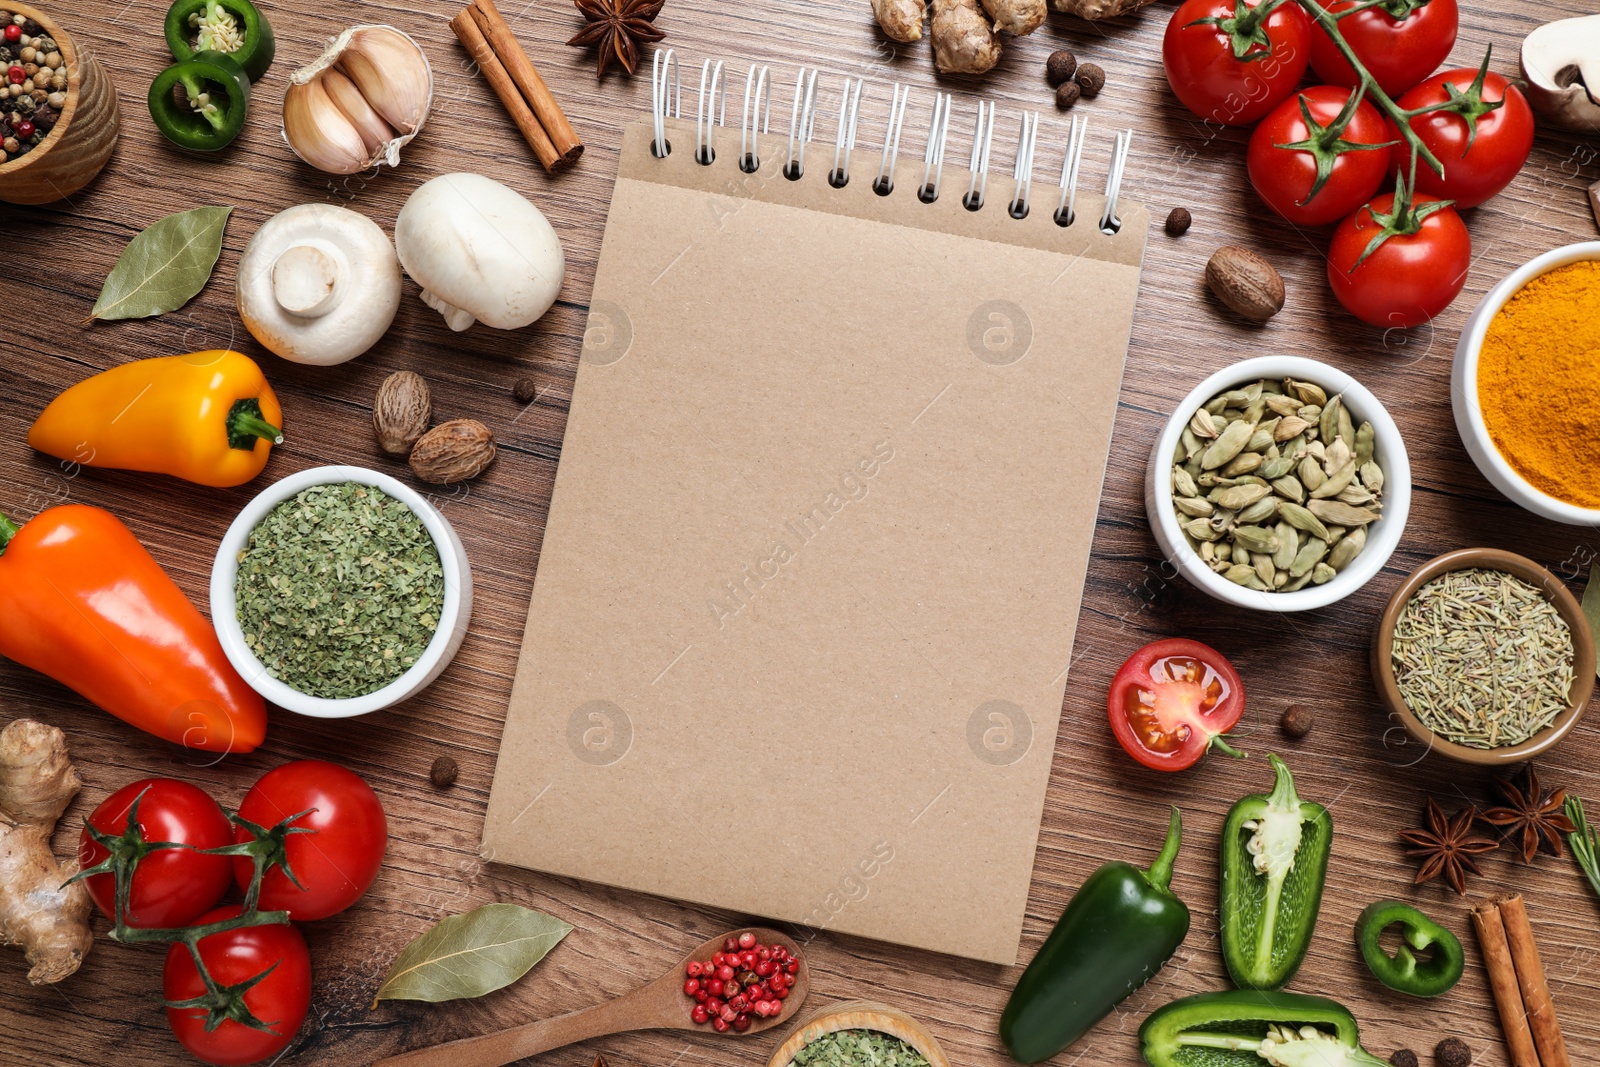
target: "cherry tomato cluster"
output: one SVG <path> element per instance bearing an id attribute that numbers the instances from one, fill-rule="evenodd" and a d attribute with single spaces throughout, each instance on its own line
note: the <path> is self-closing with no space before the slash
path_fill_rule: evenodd
<path id="1" fill-rule="evenodd" d="M 184 930 L 228 924 L 246 914 L 286 912 L 291 921 L 311 921 L 337 914 L 354 904 L 374 882 L 387 847 L 387 822 L 379 799 L 359 776 L 330 762 L 300 761 L 276 768 L 257 780 L 232 818 L 202 788 L 179 780 L 160 777 L 133 782 L 112 794 L 89 815 L 80 840 L 80 866 L 91 873 L 84 881 L 97 907 L 118 924 L 120 940 L 171 940 L 162 978 L 169 1024 L 181 1045 L 204 1062 L 235 1067 L 274 1057 L 291 1043 L 308 1011 L 311 993 L 311 960 L 302 934 L 288 922 L 239 923 L 188 942 L 179 940 Z M 216 1000 L 216 988 L 243 993 L 233 1005 Z M 119 908 L 116 868 L 121 857 L 126 892 Z M 235 883 L 244 895 L 244 903 L 222 903 Z"/>
<path id="2" fill-rule="evenodd" d="M 1466 281 L 1472 243 L 1458 210 L 1478 206 L 1507 187 L 1532 152 L 1533 113 L 1519 89 L 1487 67 L 1436 71 L 1456 41 L 1459 19 L 1456 0 L 1334 0 L 1324 6 L 1312 0 L 1183 0 L 1168 25 L 1163 44 L 1164 67 L 1175 94 L 1196 115 L 1224 126 L 1255 126 L 1246 156 L 1250 180 L 1264 203 L 1298 227 L 1336 225 L 1327 259 L 1329 284 L 1343 306 L 1364 321 L 1383 327 L 1410 327 L 1429 321 L 1453 302 Z M 1300 89 L 1309 68 L 1320 84 Z"/>

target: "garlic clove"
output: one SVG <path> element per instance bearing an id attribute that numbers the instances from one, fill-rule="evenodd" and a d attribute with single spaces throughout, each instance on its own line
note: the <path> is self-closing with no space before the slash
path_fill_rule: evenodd
<path id="1" fill-rule="evenodd" d="M 426 115 L 432 93 L 432 75 L 425 54 L 409 36 L 387 26 L 364 26 L 356 28 L 337 63 L 379 115 L 401 134 L 413 133 Z"/>
<path id="2" fill-rule="evenodd" d="M 378 114 L 352 81 L 334 67 L 323 72 L 319 80 L 332 102 L 359 132 L 369 158 L 396 136 L 395 132 Z"/>
<path id="3" fill-rule="evenodd" d="M 361 133 L 335 104 L 319 78 L 301 83 L 292 83 L 286 91 L 284 101 L 284 137 L 295 154 L 312 166 L 329 173 L 348 174 L 363 170 L 371 157 Z"/>

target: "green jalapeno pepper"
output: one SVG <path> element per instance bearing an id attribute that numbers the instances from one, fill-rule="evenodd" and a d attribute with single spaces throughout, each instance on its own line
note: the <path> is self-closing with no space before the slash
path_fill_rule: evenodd
<path id="1" fill-rule="evenodd" d="M 228 55 L 243 68 L 250 81 L 255 82 L 265 73 L 275 57 L 275 36 L 269 23 L 248 0 L 177 0 L 166 14 L 164 32 L 172 57 L 180 62 L 193 58 L 198 52 L 213 51 Z"/>
<path id="2" fill-rule="evenodd" d="M 1277 778 L 1271 794 L 1247 796 L 1233 806 L 1226 821 L 1221 844 L 1219 924 L 1224 959 L 1234 984 L 1242 989 L 1275 990 L 1287 984 L 1306 956 L 1318 917 L 1332 841 L 1332 821 L 1325 807 L 1299 799 L 1288 767 L 1275 755 L 1269 757 Z"/>
<path id="3" fill-rule="evenodd" d="M 1021 977 L 1002 1014 L 999 1034 L 1013 1058 L 1028 1065 L 1047 1059 L 1074 1042 L 1161 969 L 1185 939 L 1191 922 L 1187 907 L 1167 888 L 1181 843 L 1181 816 L 1173 807 L 1165 844 L 1147 873 L 1126 862 L 1109 862 L 1090 875 L 1068 904 L 1048 938 Z"/>
<path id="4" fill-rule="evenodd" d="M 181 147 L 201 151 L 217 151 L 232 142 L 243 129 L 250 93 L 250 80 L 236 61 L 222 53 L 204 51 L 163 71 L 152 84 L 148 98 L 149 109 L 156 126 L 170 141 Z M 174 94 L 179 86 L 185 98 L 180 102 Z"/>
<path id="5" fill-rule="evenodd" d="M 1399 901 L 1378 901 L 1364 909 L 1356 923 L 1356 938 L 1364 960 L 1374 975 L 1390 989 L 1420 997 L 1435 997 L 1452 989 L 1463 976 L 1465 960 L 1462 944 L 1452 932 L 1438 925 L 1414 907 Z M 1394 955 L 1389 955 L 1380 944 L 1381 935 L 1389 928 L 1398 925 L 1401 929 L 1401 944 Z M 1425 960 L 1418 960 L 1418 952 L 1428 954 Z"/>
<path id="6" fill-rule="evenodd" d="M 1360 1047 L 1357 1021 L 1345 1007 L 1325 998 L 1278 992 L 1242 990 L 1193 995 L 1169 1004 L 1152 1014 L 1140 1028 L 1141 1053 L 1149 1067 L 1332 1067 L 1387 1067 L 1387 1063 Z"/>

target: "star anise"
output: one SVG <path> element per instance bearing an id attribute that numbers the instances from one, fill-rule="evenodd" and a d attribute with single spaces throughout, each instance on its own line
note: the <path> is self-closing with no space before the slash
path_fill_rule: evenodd
<path id="1" fill-rule="evenodd" d="M 661 41 L 666 34 L 652 24 L 664 5 L 664 0 L 574 0 L 588 24 L 567 43 L 574 46 L 598 45 L 597 74 L 603 78 L 613 57 L 620 62 L 627 73 L 633 74 L 640 56 L 640 43 Z"/>
<path id="2" fill-rule="evenodd" d="M 1520 849 L 1524 862 L 1531 863 L 1542 846 L 1558 858 L 1564 854 L 1562 835 L 1575 832 L 1577 828 L 1564 812 L 1566 789 L 1543 792 L 1535 772 L 1530 763 L 1521 788 L 1509 780 L 1496 780 L 1496 788 L 1506 802 L 1506 806 L 1491 808 L 1483 812 L 1482 820 L 1505 830 L 1504 837 Z"/>
<path id="3" fill-rule="evenodd" d="M 1412 847 L 1406 848 L 1406 854 L 1422 862 L 1414 884 L 1421 884 L 1442 876 L 1458 894 L 1464 895 L 1467 873 L 1482 874 L 1473 856 L 1496 850 L 1500 844 L 1491 838 L 1473 833 L 1473 825 L 1478 817 L 1477 808 L 1470 805 L 1448 818 L 1433 798 L 1428 797 L 1426 812 L 1427 828 L 1401 831 L 1399 837 Z"/>

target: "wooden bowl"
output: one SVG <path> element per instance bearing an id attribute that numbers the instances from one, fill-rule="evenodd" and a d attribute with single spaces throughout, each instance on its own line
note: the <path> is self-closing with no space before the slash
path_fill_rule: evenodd
<path id="1" fill-rule="evenodd" d="M 43 204 L 72 195 L 92 181 L 110 158 L 118 138 L 119 118 L 117 95 L 112 81 L 95 57 L 79 47 L 49 16 L 25 4 L 7 0 L 2 7 L 37 21 L 58 44 L 68 75 L 66 100 L 56 124 L 42 142 L 30 152 L 0 166 L 0 201 L 16 204 Z"/>
<path id="2" fill-rule="evenodd" d="M 921 1053 L 931 1067 L 950 1067 L 950 1062 L 935 1038 L 920 1024 L 904 1013 L 879 1003 L 866 1001 L 851 1001 L 832 1006 L 813 1015 L 789 1036 L 768 1061 L 768 1067 L 788 1067 L 801 1048 L 828 1034 L 843 1030 L 873 1030 L 897 1038 Z"/>
<path id="3" fill-rule="evenodd" d="M 1596 685 L 1596 651 L 1594 638 L 1578 603 L 1557 578 L 1535 562 L 1511 552 L 1489 549 L 1463 549 L 1439 556 L 1415 571 L 1391 596 L 1380 619 L 1371 650 L 1371 670 L 1381 699 L 1414 741 L 1455 761 L 1480 766 L 1500 766 L 1529 760 L 1559 743 L 1574 727 L 1583 714 Z M 1468 569 L 1485 569 L 1505 571 L 1541 589 L 1566 622 L 1572 634 L 1575 662 L 1569 705 L 1549 726 L 1521 744 L 1491 749 L 1481 749 L 1454 743 L 1434 733 L 1408 708 L 1400 693 L 1392 662 L 1393 633 L 1402 609 L 1423 585 L 1446 572 Z"/>

